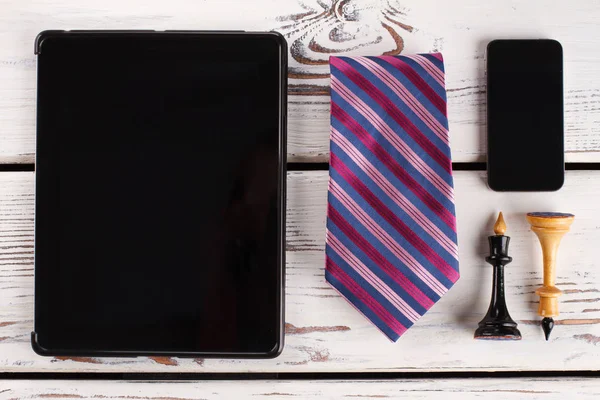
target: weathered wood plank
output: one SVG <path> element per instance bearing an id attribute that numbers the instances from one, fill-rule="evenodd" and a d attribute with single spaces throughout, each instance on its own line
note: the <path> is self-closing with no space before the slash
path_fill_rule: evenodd
<path id="1" fill-rule="evenodd" d="M 515 378 L 513 379 L 448 379 L 404 380 L 342 381 L 244 381 L 148 382 L 106 381 L 102 382 L 86 381 L 0 381 L 0 400 L 37 399 L 125 399 L 145 400 L 246 399 L 266 398 L 270 399 L 309 398 L 329 399 L 352 398 L 363 398 L 370 399 L 383 398 L 438 399 L 442 400 L 465 399 L 551 399 L 562 400 L 566 398 L 587 399 L 597 399 L 600 394 L 600 380 L 591 378 L 556 378 L 552 379 L 528 378 Z"/>
<path id="2" fill-rule="evenodd" d="M 484 55 L 486 43 L 493 38 L 520 37 L 526 38 L 551 37 L 563 42 L 565 54 L 565 116 L 567 161 L 600 162 L 600 39 L 595 30 L 600 22 L 600 2 L 585 0 L 549 3 L 543 0 L 508 0 L 489 2 L 469 0 L 407 2 L 400 0 L 287 0 L 271 1 L 211 0 L 191 2 L 187 0 L 149 1 L 92 0 L 84 2 L 72 0 L 0 0 L 0 163 L 34 162 L 35 126 L 35 58 L 33 54 L 33 40 L 38 32 L 45 29 L 223 29 L 276 30 L 285 35 L 290 45 L 289 138 L 288 154 L 290 161 L 326 161 L 328 157 L 329 100 L 328 93 L 328 58 L 330 54 L 370 55 L 443 51 L 446 63 L 451 138 L 454 160 L 462 162 L 483 161 L 485 157 L 485 98 Z"/>
<path id="3" fill-rule="evenodd" d="M 600 171 L 568 171 L 564 188 L 556 193 L 497 193 L 486 189 L 484 172 L 457 172 L 455 178 L 462 277 L 453 289 L 395 344 L 391 343 L 328 286 L 323 278 L 324 242 L 327 171 L 289 172 L 288 183 L 286 349 L 276 360 L 257 361 L 213 360 L 165 358 L 98 359 L 94 358 L 45 358 L 35 355 L 29 345 L 33 311 L 33 173 L 0 173 L 0 371 L 230 372 L 321 371 L 461 371 L 484 370 L 597 370 L 600 353 L 600 275 L 598 271 L 596 250 L 600 237 L 600 204 L 596 201 L 600 187 Z M 542 282 L 541 251 L 524 218 L 524 212 L 541 210 L 573 212 L 577 217 L 571 231 L 563 240 L 559 255 L 557 284 L 565 292 L 560 301 L 561 313 L 550 342 L 545 342 L 537 320 L 535 288 Z M 487 239 L 498 210 L 504 211 L 511 240 L 511 255 L 515 258 L 506 271 L 507 301 L 512 317 L 519 322 L 523 338 L 521 342 L 508 343 L 472 340 L 474 329 L 487 310 L 491 285 L 491 268 L 483 260 L 488 251 Z"/>

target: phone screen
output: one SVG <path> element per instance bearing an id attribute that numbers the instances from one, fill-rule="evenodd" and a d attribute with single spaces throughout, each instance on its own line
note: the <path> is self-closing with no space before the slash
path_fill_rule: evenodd
<path id="1" fill-rule="evenodd" d="M 555 40 L 494 40 L 488 45 L 487 54 L 488 182 L 491 189 L 499 191 L 546 191 L 559 190 L 563 183 L 564 175 L 563 69 L 562 46 Z"/>

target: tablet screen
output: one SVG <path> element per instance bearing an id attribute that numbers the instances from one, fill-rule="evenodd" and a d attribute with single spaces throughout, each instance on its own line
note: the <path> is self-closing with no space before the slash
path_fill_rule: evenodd
<path id="1" fill-rule="evenodd" d="M 281 300 L 283 195 L 282 151 L 284 134 L 283 64 L 286 54 L 278 36 L 269 34 L 90 34 L 69 32 L 42 39 L 38 57 L 38 122 L 36 178 L 36 298 L 35 329 L 39 346 L 51 352 L 93 353 L 98 352 L 270 354 L 278 349 L 281 333 Z"/>

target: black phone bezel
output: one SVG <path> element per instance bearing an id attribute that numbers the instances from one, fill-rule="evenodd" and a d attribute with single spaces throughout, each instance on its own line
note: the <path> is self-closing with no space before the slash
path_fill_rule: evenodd
<path id="1" fill-rule="evenodd" d="M 496 39 L 489 42 L 486 47 L 485 73 L 486 85 L 486 159 L 487 186 L 492 190 L 500 192 L 551 192 L 560 190 L 564 184 L 565 173 L 564 162 L 564 136 L 565 132 L 564 127 L 564 59 L 562 45 L 557 40 L 551 39 Z M 490 161 L 490 113 L 489 68 L 491 60 L 490 54 L 493 53 L 493 46 L 497 44 L 511 43 L 512 42 L 538 44 L 541 42 L 551 43 L 560 49 L 560 61 L 562 77 L 561 93 L 563 97 L 562 110 L 563 108 L 562 129 L 562 145 L 561 152 L 562 156 L 559 162 L 563 165 L 561 179 L 555 181 L 556 184 L 551 186 L 536 186 L 536 182 L 530 182 L 530 186 L 527 189 L 504 186 L 499 186 L 494 180 L 494 163 Z"/>

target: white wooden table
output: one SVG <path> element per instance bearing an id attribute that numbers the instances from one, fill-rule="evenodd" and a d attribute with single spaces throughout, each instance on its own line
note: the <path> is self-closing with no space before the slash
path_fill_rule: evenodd
<path id="1" fill-rule="evenodd" d="M 600 0 L 545 1 L 539 0 L 403 0 L 204 0 L 0 0 L 0 171 L 0 242 L 0 380 L 0 399 L 33 398 L 147 398 L 151 399 L 275 397 L 291 395 L 336 398 L 345 396 L 434 397 L 561 398 L 575 394 L 577 398 L 599 398 L 600 382 L 593 378 L 544 377 L 540 378 L 467 379 L 470 373 L 501 371 L 596 371 L 600 369 L 600 274 L 597 249 L 600 242 L 600 171 L 595 169 L 600 157 Z M 161 358 L 43 358 L 32 352 L 29 342 L 33 321 L 33 231 L 34 173 L 26 171 L 35 159 L 35 60 L 32 40 L 43 29 L 222 29 L 277 30 L 285 35 L 290 47 L 288 160 L 301 168 L 288 174 L 286 344 L 283 354 L 275 360 L 255 361 Z M 446 62 L 451 141 L 454 162 L 485 162 L 485 103 L 484 50 L 489 39 L 554 37 L 563 44 L 565 56 L 565 141 L 567 162 L 589 163 L 585 170 L 567 171 L 565 187 L 557 193 L 503 194 L 488 190 L 484 171 L 456 171 L 455 178 L 461 269 L 461 279 L 445 297 L 396 343 L 392 344 L 332 290 L 323 280 L 324 240 L 327 170 L 303 170 L 302 163 L 328 162 L 329 107 L 327 59 L 330 53 L 368 55 L 442 51 Z M 524 213 L 543 210 L 573 212 L 577 219 L 560 246 L 557 285 L 565 292 L 560 301 L 561 313 L 550 342 L 545 342 L 537 321 L 535 289 L 542 281 L 540 245 L 525 223 Z M 491 269 L 484 261 L 491 225 L 498 210 L 502 210 L 509 226 L 513 263 L 507 267 L 506 286 L 509 309 L 524 336 L 521 342 L 474 341 L 472 336 L 490 301 Z M 9 380 L 16 374 L 36 373 L 35 378 L 54 373 L 312 373 L 382 373 L 380 381 L 237 381 L 175 382 L 157 385 L 157 381 L 133 382 Z M 430 373 L 437 379 L 396 381 L 385 377 L 398 373 Z M 460 373 L 461 379 L 443 379 L 445 372 Z"/>

